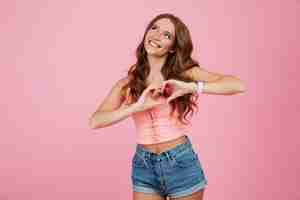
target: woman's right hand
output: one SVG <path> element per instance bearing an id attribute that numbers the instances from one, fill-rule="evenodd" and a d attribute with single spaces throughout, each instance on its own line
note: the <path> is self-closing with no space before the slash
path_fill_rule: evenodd
<path id="1" fill-rule="evenodd" d="M 138 100 L 135 104 L 136 111 L 143 111 L 159 105 L 166 104 L 167 102 L 167 98 L 163 96 L 160 92 L 160 87 L 157 86 L 153 84 L 150 84 L 142 93 Z"/>

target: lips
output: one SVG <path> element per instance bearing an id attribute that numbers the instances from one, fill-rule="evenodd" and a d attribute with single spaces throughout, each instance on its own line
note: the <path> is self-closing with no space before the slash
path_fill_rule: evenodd
<path id="1" fill-rule="evenodd" d="M 153 47 L 157 48 L 161 48 L 161 45 L 155 41 L 150 39 L 149 39 L 148 43 Z"/>

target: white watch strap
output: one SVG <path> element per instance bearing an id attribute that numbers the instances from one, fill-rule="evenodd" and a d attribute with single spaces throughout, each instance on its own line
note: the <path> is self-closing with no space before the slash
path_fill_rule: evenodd
<path id="1" fill-rule="evenodd" d="M 197 91 L 198 93 L 202 93 L 203 92 L 204 82 L 202 81 L 198 81 L 197 84 Z"/>

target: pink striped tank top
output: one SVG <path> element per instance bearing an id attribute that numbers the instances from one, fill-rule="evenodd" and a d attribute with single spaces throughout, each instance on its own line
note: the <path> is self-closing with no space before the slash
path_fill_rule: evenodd
<path id="1" fill-rule="evenodd" d="M 183 124 L 177 119 L 178 113 L 175 109 L 173 115 L 171 115 L 171 104 L 165 104 L 163 105 L 159 105 L 150 109 L 144 111 L 132 113 L 132 117 L 136 128 L 137 139 L 137 143 L 142 144 L 154 144 L 164 142 L 175 139 L 183 135 L 185 135 L 191 132 L 191 124 Z"/>

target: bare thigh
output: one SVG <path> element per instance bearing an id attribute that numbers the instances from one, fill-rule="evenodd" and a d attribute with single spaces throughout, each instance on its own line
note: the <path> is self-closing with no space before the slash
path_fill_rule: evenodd
<path id="1" fill-rule="evenodd" d="M 202 189 L 194 193 L 189 196 L 182 197 L 178 198 L 170 198 L 170 200 L 203 200 L 204 190 L 206 189 Z"/>
<path id="2" fill-rule="evenodd" d="M 154 194 L 150 194 L 139 192 L 135 192 L 134 190 L 133 195 L 133 200 L 166 200 L 166 198 L 159 196 L 161 195 Z"/>

